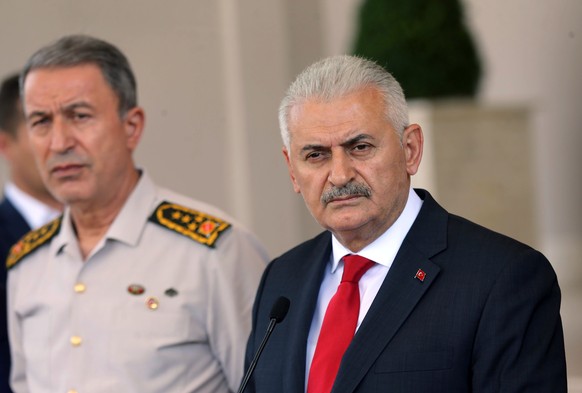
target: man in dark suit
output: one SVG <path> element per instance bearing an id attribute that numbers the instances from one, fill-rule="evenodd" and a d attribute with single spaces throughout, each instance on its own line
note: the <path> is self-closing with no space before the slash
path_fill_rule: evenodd
<path id="1" fill-rule="evenodd" d="M 15 243 L 26 233 L 33 228 L 40 226 L 55 218 L 60 212 L 61 206 L 49 193 L 42 182 L 33 158 L 25 125 L 19 95 L 18 75 L 12 75 L 3 81 L 0 90 L 0 153 L 8 164 L 9 180 L 4 188 L 4 197 L 0 204 L 0 255 L 3 265 L 0 269 L 0 393 L 10 392 L 8 382 L 10 359 L 6 324 L 6 270 L 4 266 L 4 262 L 11 247 Z"/>
<path id="2" fill-rule="evenodd" d="M 247 367 L 258 348 L 270 319 L 271 307 L 281 295 L 291 300 L 288 314 L 271 335 L 246 392 L 315 393 L 382 392 L 399 393 L 516 392 L 563 393 L 567 392 L 564 345 L 560 314 L 560 292 L 555 273 L 545 257 L 532 248 L 445 211 L 427 191 L 411 189 L 410 177 L 417 172 L 423 152 L 423 135 L 419 124 L 409 124 L 403 91 L 391 75 L 373 62 L 348 55 L 323 59 L 308 68 L 293 82 L 280 106 L 279 118 L 284 145 L 283 151 L 295 192 L 300 193 L 312 215 L 326 231 L 275 259 L 265 271 L 253 309 L 253 329 L 247 347 Z M 346 279 L 357 268 L 360 273 Z"/>

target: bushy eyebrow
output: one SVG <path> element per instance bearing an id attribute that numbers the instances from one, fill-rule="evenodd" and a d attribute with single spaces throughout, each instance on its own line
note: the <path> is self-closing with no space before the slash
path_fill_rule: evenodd
<path id="1" fill-rule="evenodd" d="M 304 153 L 310 151 L 320 151 L 325 149 L 326 148 L 322 145 L 314 144 L 309 144 L 307 145 L 306 145 L 301 149 L 301 153 Z"/>
<path id="2" fill-rule="evenodd" d="M 373 139 L 373 137 L 367 134 L 360 134 L 350 139 L 349 139 L 340 145 L 344 147 L 351 146 L 352 146 L 362 141 L 371 140 Z"/>
<path id="3" fill-rule="evenodd" d="M 47 112 L 38 110 L 39 111 L 33 111 L 26 115 L 24 119 L 29 120 L 35 117 L 45 117 L 47 114 Z"/>
<path id="4" fill-rule="evenodd" d="M 347 140 L 339 145 L 345 148 L 346 147 L 352 146 L 355 144 L 359 143 L 359 142 L 373 139 L 373 137 L 367 134 L 359 134 Z M 308 144 L 301 149 L 301 153 L 312 151 L 320 151 L 325 150 L 330 148 L 324 145 L 316 144 Z"/>
<path id="5" fill-rule="evenodd" d="M 93 106 L 87 102 L 83 101 L 78 101 L 80 102 L 75 102 L 71 104 L 64 107 L 63 109 L 66 111 L 69 110 L 67 111 L 73 110 L 79 108 L 93 108 Z"/>
<path id="6" fill-rule="evenodd" d="M 59 110 L 64 113 L 69 113 L 77 109 L 82 108 L 92 109 L 94 107 L 87 102 L 83 101 L 79 101 L 65 106 Z M 49 115 L 49 112 L 41 110 L 35 110 L 28 114 L 25 118 L 28 120 L 35 117 L 44 117 Z"/>

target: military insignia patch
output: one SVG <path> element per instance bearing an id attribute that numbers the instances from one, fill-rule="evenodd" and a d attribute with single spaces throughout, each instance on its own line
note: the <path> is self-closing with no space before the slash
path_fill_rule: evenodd
<path id="1" fill-rule="evenodd" d="M 26 256 L 30 254 L 58 234 L 62 220 L 62 216 L 43 226 L 24 235 L 16 244 L 12 246 L 6 261 L 6 265 L 7 269 L 12 268 Z"/>
<path id="2" fill-rule="evenodd" d="M 204 245 L 214 248 L 214 244 L 222 233 L 232 225 L 223 220 L 183 206 L 164 201 L 156 209 L 148 220 L 175 231 Z"/>

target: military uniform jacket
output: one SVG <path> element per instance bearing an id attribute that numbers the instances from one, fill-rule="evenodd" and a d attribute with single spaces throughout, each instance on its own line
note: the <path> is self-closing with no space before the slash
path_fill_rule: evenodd
<path id="1" fill-rule="evenodd" d="M 197 392 L 226 392 L 236 389 L 242 376 L 244 348 L 249 333 L 252 301 L 268 257 L 256 238 L 215 208 L 156 187 L 146 173 L 142 173 L 140 181 L 103 239 L 83 263 L 68 208 L 62 218 L 36 231 L 13 249 L 8 284 L 9 332 L 13 361 L 11 380 L 14 393 L 74 392 L 85 393 L 103 392 L 168 393 Z"/>

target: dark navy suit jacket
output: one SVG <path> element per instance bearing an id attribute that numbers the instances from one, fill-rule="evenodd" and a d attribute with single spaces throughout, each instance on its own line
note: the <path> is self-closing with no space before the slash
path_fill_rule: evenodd
<path id="1" fill-rule="evenodd" d="M 563 335 L 560 314 L 560 292 L 555 273 L 546 258 L 539 252 L 525 245 L 446 212 L 426 191 L 416 190 L 425 203 L 404 241 L 381 288 L 343 358 L 332 393 L 362 392 L 421 393 L 508 392 L 566 393 L 566 371 Z M 279 296 L 290 298 L 290 308 L 286 317 L 275 329 L 260 358 L 247 392 L 272 393 L 302 393 L 305 385 L 306 343 L 325 267 L 329 260 L 331 251 L 331 234 L 325 232 L 273 260 L 265 272 L 258 291 L 253 311 L 253 329 L 248 342 L 246 361 L 247 367 L 262 339 L 268 323 L 271 307 Z M 420 268 L 426 273 L 424 282 L 414 277 Z"/>
<path id="2" fill-rule="evenodd" d="M 7 393 L 11 392 L 8 386 L 10 362 L 10 357 L 7 332 L 6 309 L 6 275 L 5 262 L 11 246 L 30 230 L 29 226 L 17 209 L 12 205 L 8 199 L 4 199 L 0 204 L 0 259 L 2 262 L 0 269 L 0 393 Z"/>

